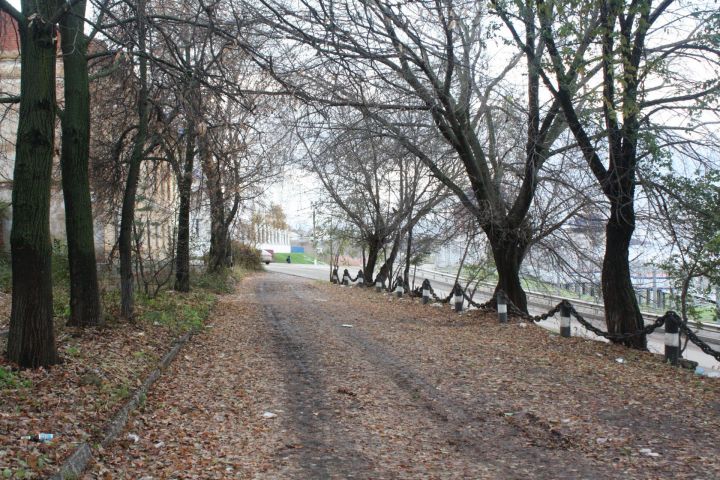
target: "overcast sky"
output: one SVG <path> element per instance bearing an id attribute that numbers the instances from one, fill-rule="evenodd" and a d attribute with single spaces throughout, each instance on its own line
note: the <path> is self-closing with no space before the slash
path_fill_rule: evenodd
<path id="1" fill-rule="evenodd" d="M 320 186 L 314 176 L 306 172 L 291 168 L 286 171 L 282 179 L 271 187 L 265 194 L 265 201 L 268 203 L 273 202 L 281 205 L 286 214 L 288 224 L 293 228 L 301 228 L 307 230 L 312 228 L 312 204 L 319 196 L 318 190 Z"/>

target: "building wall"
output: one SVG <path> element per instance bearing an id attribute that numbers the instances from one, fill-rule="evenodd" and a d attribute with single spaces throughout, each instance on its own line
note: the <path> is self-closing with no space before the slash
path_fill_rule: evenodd
<path id="1" fill-rule="evenodd" d="M 144 252 L 157 258 L 172 250 L 174 233 L 176 196 L 176 181 L 167 164 L 153 170 L 151 164 L 144 164 L 138 194 L 139 200 L 136 207 L 136 221 L 144 230 L 142 247 Z M 20 94 L 20 62 L 19 41 L 14 20 L 0 10 L 0 94 L 15 95 Z M 0 206 L 10 204 L 12 196 L 12 184 L 18 116 L 18 106 L 11 104 L 0 104 Z M 113 250 L 119 234 L 120 212 L 99 212 L 94 206 L 95 228 L 95 249 L 98 260 L 104 261 Z M 59 164 L 60 133 L 58 124 L 50 212 L 50 229 L 52 238 L 64 243 L 66 239 L 65 216 Z M 11 208 L 7 208 L 0 220 L 0 250 L 8 251 L 12 218 Z M 63 74 L 61 57 L 58 55 L 57 72 L 57 95 L 59 104 L 63 102 Z"/>
<path id="2" fill-rule="evenodd" d="M 173 172 L 167 164 L 162 164 L 159 168 L 153 169 L 151 163 L 144 163 L 141 167 L 141 182 L 138 187 L 138 200 L 136 204 L 135 223 L 140 237 L 141 251 L 146 259 L 157 261 L 173 256 L 175 247 L 177 211 L 177 188 Z M 120 210 L 111 213 L 106 212 L 101 216 L 96 217 L 95 244 L 99 258 L 107 258 L 113 251 L 119 237 L 121 214 Z"/>
<path id="3" fill-rule="evenodd" d="M 20 65 L 19 36 L 15 22 L 9 15 L 0 11 L 0 93 L 11 96 L 20 94 Z M 17 104 L 0 104 L 0 202 L 3 206 L 10 205 L 12 197 L 12 185 L 15 156 L 15 146 L 19 112 Z M 62 240 L 66 237 L 64 208 L 59 171 L 59 149 L 55 150 L 53 182 L 51 193 L 50 218 L 50 231 L 53 238 Z M 6 208 L 0 220 L 0 250 L 9 251 L 10 247 L 9 241 L 12 218 L 11 208 Z M 59 104 L 63 101 L 62 61 L 59 61 L 57 68 L 56 94 Z M 59 128 L 56 132 L 56 145 L 58 142 Z"/>
<path id="4" fill-rule="evenodd" d="M 256 248 L 260 249 L 273 251 L 275 253 L 291 253 L 291 232 L 287 230 L 276 229 L 264 224 L 256 225 L 255 235 L 256 243 Z"/>

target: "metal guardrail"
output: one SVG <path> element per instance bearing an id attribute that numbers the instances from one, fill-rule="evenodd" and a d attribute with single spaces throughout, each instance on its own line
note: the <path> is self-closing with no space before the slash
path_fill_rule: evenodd
<path id="1" fill-rule="evenodd" d="M 529 303 L 537 307 L 552 307 L 565 298 L 562 297 L 530 290 L 525 290 Z M 573 304 L 586 315 L 591 317 L 594 320 L 604 320 L 604 305 L 577 299 L 572 299 Z M 688 325 L 697 330 L 720 335 L 720 325 L 692 321 L 688 321 Z M 419 268 L 415 271 L 422 272 L 428 279 L 445 279 L 452 285 L 455 280 L 455 275 L 447 274 L 421 268 Z M 642 312 L 646 324 L 653 324 L 661 315 L 646 312 Z M 489 288 L 490 293 L 494 292 L 495 284 L 487 282 L 479 282 L 482 291 L 487 291 Z M 717 342 L 719 338 L 709 338 L 712 342 Z M 468 280 L 461 275 L 459 280 Z"/>

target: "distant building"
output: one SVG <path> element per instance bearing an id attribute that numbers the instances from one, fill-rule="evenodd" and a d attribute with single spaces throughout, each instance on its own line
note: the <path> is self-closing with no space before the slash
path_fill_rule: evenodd
<path id="1" fill-rule="evenodd" d="M 268 250 L 277 253 L 291 253 L 292 249 L 291 244 L 291 240 L 294 234 L 289 230 L 276 229 L 264 224 L 255 225 L 255 245 L 257 249 Z"/>

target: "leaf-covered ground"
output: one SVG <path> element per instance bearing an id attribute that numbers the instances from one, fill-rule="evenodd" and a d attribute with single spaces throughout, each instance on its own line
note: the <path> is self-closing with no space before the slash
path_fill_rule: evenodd
<path id="1" fill-rule="evenodd" d="M 183 295 L 169 292 L 152 301 L 147 300 L 137 305 L 138 321 L 133 325 L 113 323 L 106 327 L 82 331 L 57 325 L 57 345 L 63 363 L 49 369 L 19 370 L 4 360 L 0 360 L 0 478 L 46 478 L 57 470 L 62 461 L 82 442 L 98 440 L 104 425 L 157 364 L 159 360 L 184 328 L 192 326 L 211 308 L 215 297 L 205 292 L 199 292 Z M 56 437 L 49 443 L 38 443 L 20 439 L 24 436 L 33 435 L 38 433 L 52 433 Z M 166 311 L 173 311 L 173 319 L 167 318 Z M 107 311 L 107 317 L 113 319 L 115 312 Z M 2 338 L 3 349 L 6 340 Z"/>
<path id="2" fill-rule="evenodd" d="M 236 294 L 222 297 L 204 334 L 195 337 L 155 387 L 143 408 L 132 417 L 122 440 L 101 453 L 85 478 L 376 478 L 720 478 L 720 382 L 664 365 L 657 356 L 581 339 L 562 339 L 535 326 L 517 322 L 500 326 L 492 316 L 473 312 L 458 316 L 449 310 L 356 288 L 344 288 L 278 275 L 263 275 L 244 280 Z"/>

